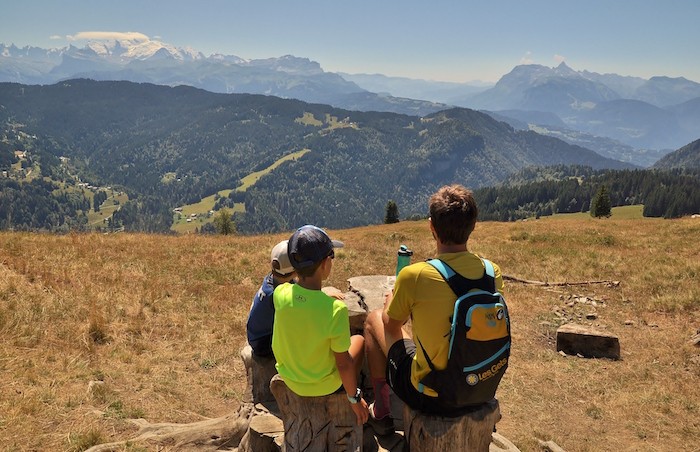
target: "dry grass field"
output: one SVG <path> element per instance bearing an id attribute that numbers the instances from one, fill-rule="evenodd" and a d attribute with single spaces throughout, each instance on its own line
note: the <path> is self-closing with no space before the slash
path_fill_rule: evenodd
<path id="1" fill-rule="evenodd" d="M 245 372 L 238 354 L 245 341 L 245 323 L 248 306 L 268 267 L 269 248 L 289 234 L 257 236 L 187 236 L 68 234 L 63 236 L 0 232 L 0 450 L 39 451 L 83 450 L 94 444 L 129 438 L 137 429 L 125 419 L 141 417 L 153 422 L 190 422 L 224 415 L 237 408 L 245 385 Z M 506 275 L 531 280 L 554 282 L 597 280 L 620 280 L 619 286 L 600 284 L 547 287 L 506 282 L 514 338 L 511 364 L 498 392 L 503 416 L 498 430 L 524 451 L 539 450 L 536 438 L 552 440 L 568 451 L 700 451 L 700 348 L 688 343 L 700 328 L 700 220 L 615 219 L 551 218 L 515 223 L 479 223 L 470 241 L 470 249 L 498 263 Z M 425 220 L 331 232 L 347 246 L 337 253 L 330 284 L 345 290 L 349 276 L 393 273 L 398 245 L 404 242 L 415 251 L 414 259 L 430 258 L 435 251 Z M 555 349 L 555 331 L 560 324 L 573 320 L 615 334 L 621 341 L 622 361 L 561 356 Z M 131 445 L 123 450 L 150 450 L 145 445 Z M 104 382 L 88 391 L 90 381 Z M 596 319 L 585 318 L 594 311 Z"/>

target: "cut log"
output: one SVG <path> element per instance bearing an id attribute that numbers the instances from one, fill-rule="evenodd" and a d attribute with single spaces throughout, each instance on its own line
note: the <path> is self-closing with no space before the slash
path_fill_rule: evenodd
<path id="1" fill-rule="evenodd" d="M 284 426 L 284 434 L 283 451 L 335 451 L 340 452 L 361 450 L 363 438 L 363 427 L 357 424 L 356 417 L 344 392 L 317 397 L 304 397 L 296 394 L 288 388 L 280 376 L 276 375 L 272 379 L 270 386 L 271 392 L 276 398 Z"/>
<path id="2" fill-rule="evenodd" d="M 246 392 L 243 401 L 248 402 L 257 403 L 274 402 L 274 397 L 270 391 L 270 381 L 277 372 L 275 366 L 276 362 L 274 357 L 259 357 L 252 354 L 252 348 L 247 344 L 240 352 L 240 356 L 244 364 L 246 370 L 247 384 Z"/>
<path id="3" fill-rule="evenodd" d="M 404 428 L 409 451 L 414 452 L 457 451 L 488 452 L 492 438 L 495 425 L 500 419 L 498 400 L 494 399 L 478 410 L 459 417 L 452 418 L 429 415 L 414 410 L 407 406 L 404 411 Z"/>
<path id="4" fill-rule="evenodd" d="M 284 430 L 282 421 L 276 416 L 270 414 L 266 414 L 253 417 L 250 422 L 249 427 L 247 445 L 244 447 L 242 440 L 240 449 L 247 450 L 254 452 L 278 452 L 280 449 L 276 441 L 280 437 L 284 436 Z"/>

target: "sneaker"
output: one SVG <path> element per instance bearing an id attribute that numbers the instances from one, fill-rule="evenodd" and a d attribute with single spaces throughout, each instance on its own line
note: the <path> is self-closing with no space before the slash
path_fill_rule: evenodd
<path id="1" fill-rule="evenodd" d="M 395 431 L 393 419 L 390 414 L 387 415 L 381 419 L 377 419 L 374 414 L 374 401 L 368 406 L 369 412 L 369 417 L 367 423 L 374 431 L 376 435 L 383 436 L 395 433 Z"/>

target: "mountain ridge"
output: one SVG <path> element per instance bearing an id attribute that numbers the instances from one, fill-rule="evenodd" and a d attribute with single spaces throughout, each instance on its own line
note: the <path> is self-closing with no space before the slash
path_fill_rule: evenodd
<path id="1" fill-rule="evenodd" d="M 422 212 L 425 196 L 441 185 L 457 181 L 475 187 L 497 183 L 513 172 L 529 165 L 562 164 L 584 164 L 598 168 L 627 168 L 631 165 L 605 158 L 589 150 L 531 132 L 521 132 L 480 112 L 456 108 L 421 117 L 392 113 L 350 111 L 296 100 L 249 94 L 219 94 L 184 86 L 173 88 L 143 83 L 72 80 L 43 86 L 0 83 L 0 124 L 22 124 L 22 136 L 38 136 L 30 151 L 41 151 L 57 159 L 65 156 L 86 180 L 93 180 L 96 185 L 123 186 L 131 199 L 148 196 L 157 198 L 164 207 L 188 204 L 223 189 L 237 187 L 242 177 L 302 148 L 312 150 L 297 160 L 288 162 L 261 179 L 243 195 L 247 214 L 238 222 L 243 232 L 280 231 L 309 221 L 337 228 L 375 223 L 382 216 L 386 200 L 395 198 L 405 215 Z M 339 207 L 353 215 L 338 215 Z"/>
<path id="2" fill-rule="evenodd" d="M 491 87 L 416 80 L 397 77 L 340 74 L 324 71 L 320 64 L 307 58 L 285 55 L 281 57 L 248 60 L 232 55 L 211 54 L 207 57 L 193 49 L 179 49 L 163 42 L 138 39 L 130 41 L 93 42 L 81 49 L 71 45 L 64 49 L 45 50 L 33 47 L 0 44 L 0 80 L 30 84 L 50 84 L 78 77 L 99 80 L 126 80 L 174 86 L 184 84 L 214 92 L 263 94 L 331 105 L 349 110 L 384 111 L 424 116 L 455 106 L 496 112 L 508 110 L 539 111 L 555 114 L 569 129 L 613 139 L 635 149 L 630 155 L 632 163 L 647 166 L 651 155 L 668 152 L 700 137 L 700 121 L 693 120 L 700 115 L 700 107 L 693 100 L 700 97 L 700 84 L 681 77 L 654 76 L 647 80 L 637 77 L 574 70 L 564 62 L 553 68 L 534 64 L 516 66 Z M 627 108 L 626 103 L 604 104 L 623 99 L 636 100 L 661 108 L 660 114 L 644 118 L 637 110 Z M 615 118 L 616 127 L 604 126 L 611 116 Z M 537 116 L 526 123 L 537 125 Z M 615 106 L 621 107 L 616 112 L 610 109 Z M 520 114 L 518 120 L 526 119 Z"/>

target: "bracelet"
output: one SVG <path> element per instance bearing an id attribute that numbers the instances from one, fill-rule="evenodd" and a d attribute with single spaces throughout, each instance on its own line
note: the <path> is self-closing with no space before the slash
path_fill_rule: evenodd
<path id="1" fill-rule="evenodd" d="M 361 400 L 362 396 L 362 391 L 360 387 L 356 388 L 356 391 L 354 396 L 350 396 L 348 393 L 347 397 L 348 399 L 351 404 L 355 404 L 359 402 Z"/>

